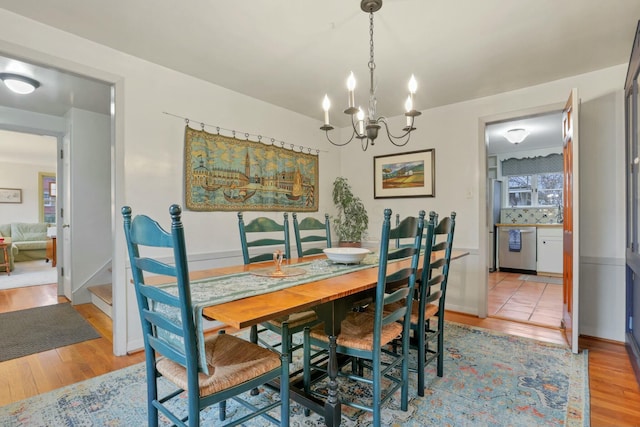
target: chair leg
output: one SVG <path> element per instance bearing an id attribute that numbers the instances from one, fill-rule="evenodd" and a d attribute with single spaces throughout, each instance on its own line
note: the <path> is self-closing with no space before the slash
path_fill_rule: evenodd
<path id="1" fill-rule="evenodd" d="M 443 374 L 444 340 L 444 319 L 440 317 L 438 319 L 438 334 L 437 353 L 438 351 L 437 360 L 437 376 L 442 378 Z"/>
<path id="2" fill-rule="evenodd" d="M 219 417 L 220 421 L 224 421 L 226 418 L 226 401 L 223 401 L 219 403 Z"/>
<path id="3" fill-rule="evenodd" d="M 418 344 L 417 371 L 418 377 L 417 388 L 417 392 L 418 396 L 424 396 L 425 380 L 425 374 L 426 348 L 426 321 L 424 322 L 418 322 L 419 324 L 417 330 L 418 340 Z"/>
<path id="4" fill-rule="evenodd" d="M 310 362 L 311 352 L 309 335 L 311 330 L 307 327 L 303 330 L 303 385 L 305 394 L 309 395 L 310 389 L 311 374 L 310 371 Z M 305 407 L 304 412 L 305 416 L 309 416 L 311 411 Z"/>
<path id="5" fill-rule="evenodd" d="M 150 360 L 150 357 L 147 357 L 146 364 L 147 388 L 148 419 L 148 423 L 150 427 L 158 427 L 158 410 L 153 404 L 154 401 L 158 400 L 157 387 L 157 379 L 155 369 L 155 365 L 154 361 Z"/>
<path id="6" fill-rule="evenodd" d="M 409 337 L 403 337 L 403 347 L 401 373 L 402 380 L 401 391 L 401 408 L 404 412 L 408 410 L 408 400 L 409 372 L 409 360 L 410 352 Z"/>
<path id="7" fill-rule="evenodd" d="M 250 342 L 251 342 L 257 345 L 258 343 L 258 336 L 257 325 L 254 325 L 250 327 Z M 259 394 L 259 388 L 255 388 L 250 391 L 250 395 L 255 396 Z"/>
<path id="8" fill-rule="evenodd" d="M 373 386 L 373 392 L 372 396 L 373 404 L 373 427 L 380 427 L 381 425 L 381 362 L 379 354 L 372 359 L 373 370 L 372 374 Z"/>
<path id="9" fill-rule="evenodd" d="M 281 364 L 282 368 L 281 372 L 280 385 L 281 413 L 281 418 L 280 427 L 289 427 L 290 415 L 289 383 L 289 377 L 290 347 L 291 335 L 288 328 L 288 323 L 282 323 L 281 350 Z"/>

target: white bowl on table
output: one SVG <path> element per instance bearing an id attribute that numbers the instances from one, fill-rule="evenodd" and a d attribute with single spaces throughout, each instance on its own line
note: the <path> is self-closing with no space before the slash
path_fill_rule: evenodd
<path id="1" fill-rule="evenodd" d="M 323 251 L 329 259 L 335 263 L 348 264 L 356 264 L 361 262 L 371 251 L 365 248 L 345 247 L 338 247 L 334 248 L 329 248 L 323 249 Z"/>

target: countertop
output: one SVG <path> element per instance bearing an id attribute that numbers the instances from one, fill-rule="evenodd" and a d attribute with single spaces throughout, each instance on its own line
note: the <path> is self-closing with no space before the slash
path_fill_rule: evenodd
<path id="1" fill-rule="evenodd" d="M 523 224 L 511 223 L 499 223 L 495 225 L 498 227 L 527 227 L 550 228 L 560 228 L 564 225 L 561 223 L 539 223 L 533 224 L 527 223 Z"/>

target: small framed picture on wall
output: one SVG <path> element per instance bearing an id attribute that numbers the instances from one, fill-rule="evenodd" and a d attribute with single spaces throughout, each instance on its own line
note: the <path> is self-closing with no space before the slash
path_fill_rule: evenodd
<path id="1" fill-rule="evenodd" d="M 4 188 L 0 188 L 0 203 L 22 203 L 22 189 Z"/>

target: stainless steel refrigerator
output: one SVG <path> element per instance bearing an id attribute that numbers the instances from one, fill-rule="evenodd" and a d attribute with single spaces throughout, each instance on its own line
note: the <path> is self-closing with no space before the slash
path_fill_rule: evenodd
<path id="1" fill-rule="evenodd" d="M 500 223 L 500 216 L 502 204 L 502 181 L 495 179 L 491 179 L 489 186 L 489 203 L 488 207 L 489 211 L 489 216 L 488 220 L 489 224 L 489 242 L 490 250 L 489 271 L 492 272 L 496 271 L 498 267 L 497 262 L 497 254 L 498 236 L 496 224 Z"/>

